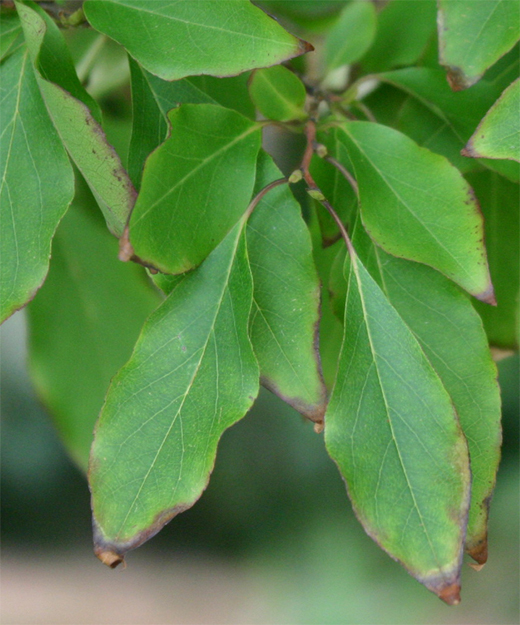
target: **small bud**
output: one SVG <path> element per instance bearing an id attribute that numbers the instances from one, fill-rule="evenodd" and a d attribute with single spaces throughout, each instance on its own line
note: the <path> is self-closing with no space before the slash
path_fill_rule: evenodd
<path id="1" fill-rule="evenodd" d="M 307 192 L 312 198 L 318 201 L 323 201 L 326 199 L 322 192 L 317 189 L 308 189 Z"/>
<path id="2" fill-rule="evenodd" d="M 303 179 L 303 175 L 300 169 L 294 170 L 288 179 L 289 183 L 293 184 L 298 182 Z"/>
<path id="3" fill-rule="evenodd" d="M 317 144 L 316 147 L 315 151 L 317 155 L 321 158 L 325 158 L 328 154 L 328 151 L 325 145 L 321 144 Z"/>

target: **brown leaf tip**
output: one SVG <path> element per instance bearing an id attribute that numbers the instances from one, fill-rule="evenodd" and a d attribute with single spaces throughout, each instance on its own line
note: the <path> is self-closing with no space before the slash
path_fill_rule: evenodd
<path id="1" fill-rule="evenodd" d="M 461 602 L 460 593 L 460 585 L 457 581 L 453 583 L 444 587 L 439 591 L 438 595 L 440 599 L 449 605 L 457 605 Z"/>
<path id="2" fill-rule="evenodd" d="M 487 536 L 474 546 L 467 550 L 468 554 L 477 564 L 477 565 L 481 565 L 480 568 L 487 562 L 488 556 L 488 549 Z M 480 570 L 479 568 L 475 570 Z"/>
<path id="3" fill-rule="evenodd" d="M 474 295 L 479 300 L 492 306 L 496 306 L 497 304 L 493 286 L 491 283 L 486 290 L 481 293 Z"/>
<path id="4" fill-rule="evenodd" d="M 117 567 L 119 564 L 124 563 L 124 557 L 112 550 L 108 549 L 104 549 L 95 549 L 95 554 L 102 563 L 108 566 L 113 569 Z"/>

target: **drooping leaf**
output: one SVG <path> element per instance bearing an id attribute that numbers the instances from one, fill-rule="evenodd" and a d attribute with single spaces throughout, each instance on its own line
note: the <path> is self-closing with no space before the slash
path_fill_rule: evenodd
<path id="1" fill-rule="evenodd" d="M 337 138 L 346 148 L 358 183 L 361 211 L 363 222 L 372 239 L 388 253 L 429 265 L 440 271 L 482 301 L 493 302 L 493 293 L 483 241 L 483 220 L 473 193 L 459 172 L 443 157 L 418 146 L 406 136 L 390 128 L 368 122 L 349 122 L 338 125 Z"/>
<path id="2" fill-rule="evenodd" d="M 345 315 L 345 331 L 336 380 L 326 415 L 325 438 L 328 450 L 344 477 L 353 506 L 367 533 L 393 557 L 401 562 L 411 574 L 448 603 L 458 603 L 463 546 L 470 494 L 470 472 L 466 443 L 449 396 L 414 336 L 354 253 L 349 264 L 347 300 Z"/>
<path id="3" fill-rule="evenodd" d="M 475 302 L 476 307 L 482 318 L 490 343 L 494 346 L 506 349 L 517 349 L 519 342 L 518 329 L 520 320 L 519 305 L 520 278 L 519 274 L 520 260 L 520 217 L 518 208 L 520 204 L 519 186 L 492 172 L 481 172 L 468 175 L 468 180 L 473 187 L 480 202 L 486 225 L 486 247 L 488 254 L 491 273 L 496 294 L 497 306 L 491 307 Z"/>
<path id="4" fill-rule="evenodd" d="M 520 37 L 520 13 L 515 2 L 508 0 L 439 0 L 438 26 L 440 61 L 448 70 L 448 80 L 453 90 L 459 90 L 468 88 L 480 79 L 484 72 L 513 47 Z"/>
<path id="5" fill-rule="evenodd" d="M 143 275 L 144 270 L 136 265 L 121 263 L 117 258 L 117 242 L 108 232 L 91 195 L 83 182 L 70 209 L 59 227 L 53 242 L 52 257 L 49 274 L 45 284 L 28 308 L 29 336 L 29 361 L 31 374 L 39 396 L 50 412 L 67 450 L 78 465 L 86 471 L 95 422 L 100 410 L 111 379 L 129 358 L 141 327 L 147 317 L 160 302 L 160 298 Z"/>
<path id="6" fill-rule="evenodd" d="M 206 486 L 215 460 L 217 444 L 224 430 L 244 416 L 257 395 L 259 372 L 248 336 L 248 325 L 252 299 L 252 281 L 247 257 L 242 219 L 199 268 L 181 280 L 166 300 L 146 322 L 131 359 L 113 380 L 97 426 L 91 458 L 90 474 L 95 530 L 95 552 L 101 560 L 111 566 L 117 566 L 127 551 L 138 546 L 152 536 L 175 515 L 193 505 Z"/>
<path id="7" fill-rule="evenodd" d="M 377 20 L 375 5 L 371 2 L 355 0 L 347 5 L 342 11 L 337 21 L 327 34 L 324 50 L 325 54 L 325 62 L 328 70 L 333 70 L 343 65 L 354 63 L 360 59 L 370 47 L 376 34 Z"/>
<path id="8" fill-rule="evenodd" d="M 304 120 L 306 116 L 305 108 L 306 92 L 305 87 L 299 78 L 288 69 L 282 66 L 275 66 L 265 69 L 257 70 L 252 74 L 249 85 L 249 89 L 252 100 L 260 112 L 268 119 L 280 121 Z"/>
<path id="9" fill-rule="evenodd" d="M 20 21 L 16 12 L 11 9 L 4 9 L 4 7 L 0 7 L 0 61 L 16 50 L 23 42 L 23 36 Z"/>
<path id="10" fill-rule="evenodd" d="M 221 79 L 208 76 L 194 76 L 173 82 L 164 81 L 145 70 L 130 57 L 133 111 L 134 109 L 132 135 L 129 150 L 129 174 L 138 187 L 146 157 L 165 140 L 167 133 L 167 112 L 183 103 L 204 103 L 219 104 L 228 108 L 234 109 L 250 118 L 254 118 L 254 108 L 248 96 L 247 82 L 248 74 Z"/>
<path id="11" fill-rule="evenodd" d="M 176 0 L 156 0 L 152 3 L 147 0 L 87 0 L 83 5 L 86 16 L 93 27 L 119 42 L 147 70 L 165 80 L 177 80 L 191 75 L 208 74 L 214 76 L 232 76 L 254 68 L 271 66 L 309 51 L 312 47 L 285 31 L 282 27 L 247 0 Z"/>
<path id="12" fill-rule="evenodd" d="M 465 155 L 477 158 L 482 157 L 493 159 L 508 159 L 520 162 L 520 78 L 517 78 L 504 92 L 488 112 L 475 131 L 464 150 Z"/>
<path id="13" fill-rule="evenodd" d="M 4 320 L 30 300 L 43 282 L 47 273 L 53 235 L 74 194 L 74 181 L 72 168 L 51 121 L 46 112 L 38 88 L 27 49 L 23 46 L 0 64 L 0 95 L 2 106 L 0 152 L 0 169 L 2 176 L 0 188 L 1 242 L 0 321 Z"/>
<path id="14" fill-rule="evenodd" d="M 166 273 L 183 273 L 197 265 L 214 249 L 245 211 L 254 186 L 257 156 L 261 140 L 260 125 L 229 109 L 209 104 L 191 105 L 187 104 L 169 112 L 168 117 L 171 126 L 169 137 L 146 161 L 140 192 L 130 222 L 130 240 L 137 256 L 145 262 Z"/>
<path id="15" fill-rule="evenodd" d="M 483 327 L 468 298 L 442 275 L 426 266 L 390 256 L 372 243 L 359 223 L 353 234 L 353 243 L 365 266 L 408 327 L 413 332 L 452 400 L 468 443 L 472 470 L 472 496 L 466 538 L 466 549 L 481 565 L 487 559 L 487 531 L 488 509 L 494 486 L 500 456 L 501 428 L 500 424 L 501 410 L 496 368 L 492 360 Z M 347 287 L 342 271 L 346 252 L 342 249 L 333 268 L 330 287 L 334 295 L 334 307 L 338 316 L 343 317 Z"/>
<path id="16" fill-rule="evenodd" d="M 287 186 L 280 186 L 267 193 L 254 210 L 247 227 L 247 245 L 254 286 L 253 305 L 250 326 L 250 336 L 259 365 L 262 383 L 311 420 L 322 422 L 326 404 L 326 393 L 321 374 L 318 349 L 318 333 L 320 297 L 319 281 L 313 261 L 311 241 L 307 227 L 300 214 L 300 208 Z M 268 155 L 262 151 L 259 156 L 255 192 L 257 193 L 269 183 L 283 176 Z"/>
<path id="17" fill-rule="evenodd" d="M 434 0 L 390 0 L 378 14 L 376 38 L 369 51 L 362 60 L 363 69 L 367 72 L 381 72 L 395 67 L 413 65 L 420 57 L 427 46 L 430 39 L 435 35 L 436 15 L 436 4 Z"/>
<path id="18" fill-rule="evenodd" d="M 57 27 L 47 14 L 33 3 L 16 3 L 35 70 L 38 84 L 50 117 L 64 145 L 89 185 L 100 205 L 110 230 L 117 236 L 121 235 L 128 216 L 135 200 L 135 191 L 119 157 L 108 143 L 99 122 L 100 114 L 97 105 L 84 89 L 78 79 L 65 43 Z"/>

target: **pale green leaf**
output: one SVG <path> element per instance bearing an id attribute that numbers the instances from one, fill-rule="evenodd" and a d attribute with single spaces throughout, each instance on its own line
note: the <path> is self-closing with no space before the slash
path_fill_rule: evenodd
<path id="1" fill-rule="evenodd" d="M 248 325 L 252 299 L 252 281 L 247 259 L 244 224 L 242 219 L 199 268 L 180 281 L 166 300 L 147 321 L 130 360 L 113 380 L 97 426 L 91 458 L 90 473 L 95 529 L 95 549 L 99 559 L 112 566 L 117 565 L 128 550 L 136 547 L 152 536 L 175 515 L 193 505 L 206 487 L 215 459 L 217 445 L 223 431 L 245 415 L 257 395 L 259 371 L 248 336 Z"/>
<path id="2" fill-rule="evenodd" d="M 247 227 L 247 243 L 254 288 L 250 333 L 253 348 L 259 364 L 262 383 L 312 421 L 322 421 L 326 403 L 326 393 L 321 375 L 318 350 L 318 333 L 320 297 L 319 281 L 313 260 L 311 242 L 308 229 L 300 214 L 300 207 L 285 184 L 275 188 L 265 195 L 253 212 Z M 269 183 L 283 176 L 268 155 L 262 151 L 259 156 L 255 191 L 258 192 Z"/>
<path id="3" fill-rule="evenodd" d="M 295 74 L 283 66 L 276 66 L 270 68 L 257 70 L 252 74 L 249 85 L 249 91 L 253 102 L 265 118 L 280 121 L 304 120 L 307 115 L 304 107 L 306 99 L 306 93 L 305 86 Z"/>
<path id="4" fill-rule="evenodd" d="M 312 47 L 287 32 L 276 22 L 247 0 L 153 0 L 87 0 L 83 6 L 87 18 L 93 27 L 119 42 L 148 71 L 166 80 L 176 80 L 192 75 L 207 74 L 215 76 L 232 76 L 254 68 L 272 66 L 309 51 Z"/>
<path id="5" fill-rule="evenodd" d="M 463 548 L 470 493 L 470 469 L 466 443 L 449 396 L 414 336 L 357 257 L 353 254 L 350 264 L 345 319 L 345 331 L 336 380 L 326 415 L 325 437 L 328 450 L 346 480 L 348 491 L 357 515 L 369 535 L 394 558 L 400 561 L 412 575 L 448 603 L 458 603 Z"/>
<path id="6" fill-rule="evenodd" d="M 4 320 L 30 300 L 45 279 L 48 269 L 52 237 L 74 194 L 74 181 L 72 168 L 51 121 L 48 116 L 37 85 L 27 49 L 23 46 L 0 64 L 0 99 L 2 107 L 0 145 L 0 169 L 2 177 L 0 188 L 1 244 L 0 321 Z"/>
<path id="7" fill-rule="evenodd" d="M 324 48 L 326 65 L 328 70 L 333 70 L 343 65 L 354 63 L 360 59 L 370 47 L 375 37 L 377 24 L 377 16 L 375 6 L 372 2 L 368 2 L 364 0 L 356 0 L 346 5 L 337 21 L 327 34 Z"/>
<path id="8" fill-rule="evenodd" d="M 513 47 L 520 37 L 520 13 L 517 2 L 510 0 L 439 0 L 438 26 L 440 61 L 448 70 L 448 79 L 453 90 L 459 90 L 468 88 L 480 79 L 484 72 Z"/>
<path id="9" fill-rule="evenodd" d="M 520 162 L 520 78 L 517 78 L 504 92 L 488 112 L 475 131 L 464 150 L 465 156 L 482 157 L 493 159 L 508 159 Z"/>
<path id="10" fill-rule="evenodd" d="M 218 244 L 246 210 L 254 185 L 257 157 L 261 140 L 261 126 L 232 110 L 209 104 L 185 104 L 167 114 L 171 127 L 168 139 L 152 153 L 146 162 L 140 191 L 130 222 L 130 241 L 137 256 L 144 262 L 166 273 L 183 273 L 199 264 Z"/>
<path id="11" fill-rule="evenodd" d="M 346 147 L 359 187 L 359 196 L 363 222 L 373 240 L 388 253 L 429 265 L 440 271 L 479 299 L 489 302 L 494 300 L 483 240 L 483 220 L 470 187 L 457 170 L 443 157 L 418 146 L 406 136 L 390 128 L 367 122 L 349 122 L 338 125 L 337 138 Z"/>
<path id="12" fill-rule="evenodd" d="M 88 183 L 103 211 L 110 230 L 118 236 L 122 233 L 128 216 L 135 200 L 135 191 L 119 157 L 108 143 L 99 122 L 100 116 L 95 103 L 80 84 L 60 32 L 51 19 L 36 4 L 34 9 L 24 4 L 16 3 L 26 39 L 36 72 L 37 81 L 51 119 L 65 147 Z"/>
<path id="13" fill-rule="evenodd" d="M 147 317 L 160 302 L 160 297 L 147 281 L 143 269 L 134 264 L 121 263 L 117 258 L 117 242 L 108 232 L 94 201 L 85 184 L 78 180 L 79 191 L 70 209 L 60 225 L 53 242 L 51 264 L 46 282 L 28 308 L 29 336 L 29 362 L 31 374 L 39 396 L 53 417 L 57 429 L 68 451 L 77 464 L 86 471 L 95 422 L 99 413 L 111 379 L 129 358 L 141 327 Z"/>

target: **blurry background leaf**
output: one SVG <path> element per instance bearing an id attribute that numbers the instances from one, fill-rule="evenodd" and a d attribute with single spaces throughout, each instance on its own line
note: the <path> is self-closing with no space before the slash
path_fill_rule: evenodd
<path id="1" fill-rule="evenodd" d="M 484 72 L 510 50 L 520 37 L 520 13 L 515 2 L 510 0 L 439 0 L 438 26 L 439 38 L 440 63 L 447 68 L 450 85 L 455 90 L 461 90 L 469 87 L 480 79 Z"/>
<path id="2" fill-rule="evenodd" d="M 61 438 L 75 462 L 86 471 L 94 426 L 111 379 L 130 356 L 141 327 L 146 318 L 161 301 L 161 297 L 148 282 L 143 269 L 133 264 L 121 263 L 117 257 L 117 241 L 107 232 L 92 196 L 82 179 L 78 179 L 78 192 L 70 210 L 60 226 L 53 243 L 52 259 L 48 279 L 28 310 L 31 375 L 39 395 L 52 416 Z"/>

